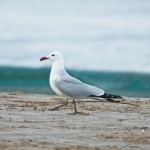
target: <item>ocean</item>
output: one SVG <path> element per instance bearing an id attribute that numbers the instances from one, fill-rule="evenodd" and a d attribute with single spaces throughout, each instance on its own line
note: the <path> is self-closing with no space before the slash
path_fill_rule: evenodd
<path id="1" fill-rule="evenodd" d="M 146 73 L 138 73 L 124 72 L 120 72 L 92 71 L 88 71 L 70 70 L 66 70 L 70 73 L 69 74 L 81 80 L 86 83 L 93 85 L 94 85 L 105 90 L 105 92 L 124 96 L 135 97 L 150 97 L 150 75 Z M 21 92 L 28 93 L 49 94 L 55 94 L 52 90 L 49 85 L 49 78 L 50 68 L 34 68 L 4 67 L 0 67 L 0 91 L 4 92 Z"/>
<path id="2" fill-rule="evenodd" d="M 92 0 L 77 0 L 73 1 L 67 0 L 28 0 L 24 1 L 16 0 L 13 1 L 9 0 L 5 1 L 0 1 L 0 84 L 0 91 L 15 91 L 52 94 L 48 81 L 51 63 L 46 61 L 41 63 L 39 59 L 53 51 L 59 51 L 63 53 L 65 61 L 65 65 L 71 74 L 88 83 L 104 88 L 109 93 L 113 93 L 136 97 L 149 97 L 150 95 L 150 43 L 150 1 L 148 0 L 96 0 L 90 1 Z"/>

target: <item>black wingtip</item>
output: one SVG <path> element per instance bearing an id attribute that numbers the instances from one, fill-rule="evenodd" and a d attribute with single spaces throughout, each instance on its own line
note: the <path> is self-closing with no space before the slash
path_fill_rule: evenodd
<path id="1" fill-rule="evenodd" d="M 104 94 L 100 96 L 91 95 L 88 97 L 97 97 L 107 99 L 122 99 L 122 97 L 117 95 L 108 94 L 104 93 Z"/>
<path id="2" fill-rule="evenodd" d="M 99 96 L 102 98 L 111 98 L 114 99 L 112 98 L 117 99 L 121 99 L 123 97 L 116 95 L 115 95 L 104 93 L 104 95 Z"/>

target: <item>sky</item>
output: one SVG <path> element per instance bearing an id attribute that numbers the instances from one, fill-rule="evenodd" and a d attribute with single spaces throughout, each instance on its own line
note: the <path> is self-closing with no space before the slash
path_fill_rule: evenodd
<path id="1" fill-rule="evenodd" d="M 40 57 L 44 56 L 53 51 L 59 51 L 63 53 L 66 67 L 75 69 L 94 70 L 128 71 L 150 72 L 150 1 L 146 0 L 125 0 L 127 1 L 119 0 L 93 0 L 95 1 L 87 0 L 78 0 L 74 1 L 66 0 L 63 1 L 59 0 L 28 0 L 24 1 L 16 0 L 12 1 L 9 0 L 5 1 L 0 1 L 0 66 L 41 67 L 50 66 L 50 62 L 45 62 L 43 63 L 39 62 Z"/>

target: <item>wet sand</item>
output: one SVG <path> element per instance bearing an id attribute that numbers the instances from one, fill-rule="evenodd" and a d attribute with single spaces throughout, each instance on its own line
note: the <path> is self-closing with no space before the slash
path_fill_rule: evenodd
<path id="1" fill-rule="evenodd" d="M 0 150 L 7 149 L 52 149 L 57 150 L 61 149 L 86 150 L 88 149 L 93 150 L 100 150 L 98 149 L 107 150 L 120 150 L 118 149 L 126 150 L 130 149 L 141 150 L 150 150 L 150 98 L 146 99 L 126 98 L 123 102 L 135 104 L 139 105 L 139 106 L 101 102 L 82 102 L 77 104 L 77 109 L 83 113 L 75 115 L 70 115 L 66 114 L 73 111 L 73 106 L 70 102 L 68 106 L 55 111 L 51 111 L 49 109 L 64 103 L 64 98 L 47 95 L 30 94 L 16 93 L 0 93 Z"/>

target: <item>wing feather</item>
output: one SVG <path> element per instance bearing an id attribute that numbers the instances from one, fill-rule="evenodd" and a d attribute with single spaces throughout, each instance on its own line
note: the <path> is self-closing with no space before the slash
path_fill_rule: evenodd
<path id="1" fill-rule="evenodd" d="M 98 88 L 94 86 L 89 85 L 82 82 L 81 81 L 70 76 L 66 78 L 62 78 L 60 79 L 55 81 L 55 83 L 56 87 L 66 95 L 68 95 L 68 96 L 76 98 L 81 97 L 81 98 L 90 96 L 91 95 L 100 96 L 104 94 L 104 91 L 103 90 Z"/>

